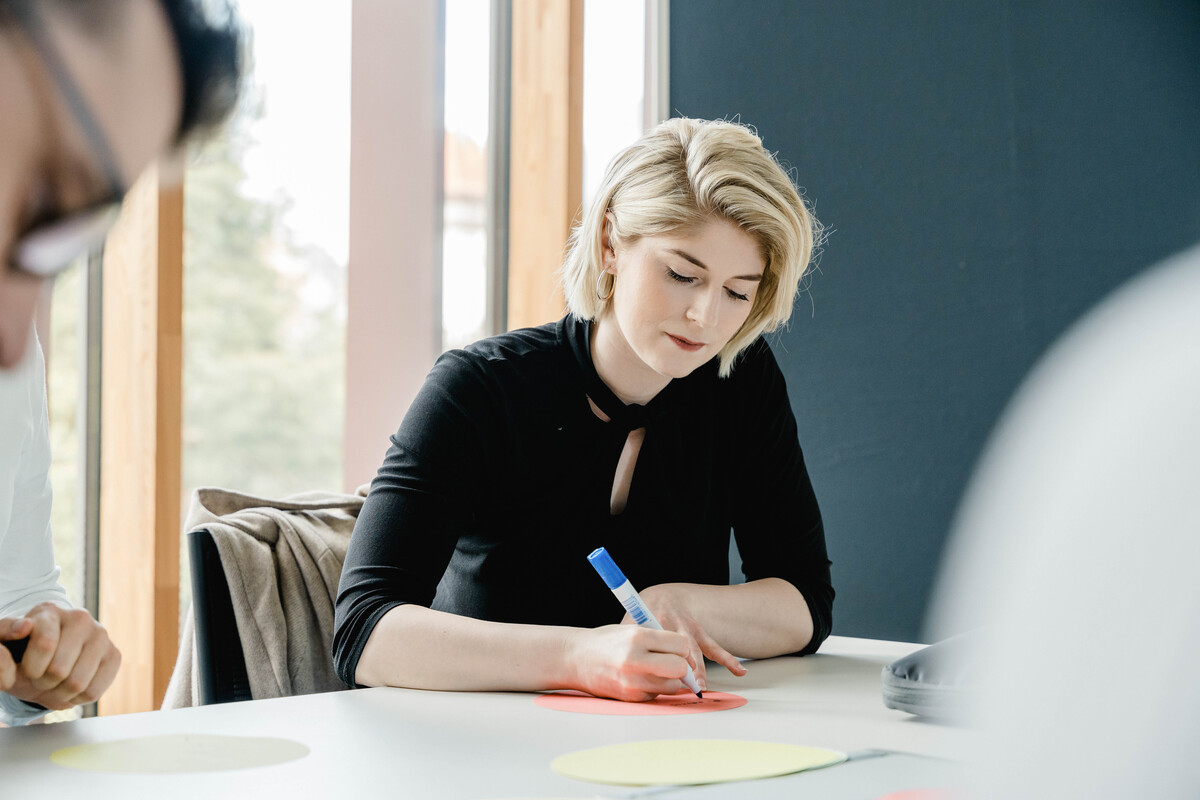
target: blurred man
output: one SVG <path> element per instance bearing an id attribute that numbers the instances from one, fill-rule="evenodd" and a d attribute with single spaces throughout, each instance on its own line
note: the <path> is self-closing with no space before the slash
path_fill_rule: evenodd
<path id="1" fill-rule="evenodd" d="M 96 700 L 115 679 L 121 656 L 103 628 L 84 611 L 72 608 L 58 580 L 50 529 L 49 444 L 43 360 L 32 330 L 33 311 L 43 285 L 83 254 L 101 244 L 123 195 L 148 163 L 175 150 L 194 133 L 220 123 L 237 101 L 240 41 L 231 15 L 216 23 L 203 13 L 200 0 L 0 0 L 0 307 L 0 644 L 0 722 L 19 725 L 47 712 Z"/>
<path id="2" fill-rule="evenodd" d="M 978 730 L 975 800 L 1103 800 L 1193 798 L 1200 792 L 1200 761 L 1194 755 L 1200 736 L 1200 684 L 1195 675 L 1200 649 L 1200 499 L 1200 245 L 1132 279 L 1093 310 L 1053 347 L 1021 387 L 997 428 L 971 482 L 943 568 L 932 622 L 935 635 L 971 629 L 970 650 L 959 648 L 977 668 L 966 715 Z"/>

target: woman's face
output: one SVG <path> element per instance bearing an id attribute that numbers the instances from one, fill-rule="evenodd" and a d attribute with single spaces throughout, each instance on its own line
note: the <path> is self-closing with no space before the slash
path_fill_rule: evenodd
<path id="1" fill-rule="evenodd" d="M 747 319 L 766 266 L 756 239 L 725 218 L 712 218 L 698 228 L 662 235 L 644 237 L 621 249 L 605 249 L 605 271 L 615 276 L 615 290 L 601 323 L 598 339 L 606 339 L 610 376 L 615 366 L 624 379 L 662 388 L 671 379 L 685 376 L 717 355 Z"/>

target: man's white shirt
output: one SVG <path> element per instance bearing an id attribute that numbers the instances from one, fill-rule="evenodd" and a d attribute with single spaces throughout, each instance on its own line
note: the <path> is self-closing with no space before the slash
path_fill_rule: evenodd
<path id="1" fill-rule="evenodd" d="M 49 601 L 65 607 L 72 607 L 59 580 L 60 570 L 55 561 L 50 520 L 52 496 L 49 473 L 51 461 L 44 361 L 36 336 L 31 336 L 29 348 L 21 362 L 14 368 L 0 371 L 0 618 L 21 616 L 38 603 Z M 0 721 L 10 725 L 26 723 L 46 713 L 31 706 L 6 693 L 0 692 Z"/>

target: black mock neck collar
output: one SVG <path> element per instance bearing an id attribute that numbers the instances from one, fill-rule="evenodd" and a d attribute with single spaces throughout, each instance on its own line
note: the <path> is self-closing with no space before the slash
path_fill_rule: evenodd
<path id="1" fill-rule="evenodd" d="M 569 313 L 560 323 L 563 335 L 569 346 L 579 368 L 586 394 L 617 427 L 626 431 L 649 426 L 658 417 L 664 415 L 681 380 L 673 379 L 648 403 L 644 405 L 623 403 L 597 373 L 591 353 L 591 341 L 594 321 L 580 319 Z"/>

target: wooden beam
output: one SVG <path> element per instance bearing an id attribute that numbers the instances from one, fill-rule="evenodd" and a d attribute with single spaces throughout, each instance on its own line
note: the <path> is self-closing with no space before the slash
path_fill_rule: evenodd
<path id="1" fill-rule="evenodd" d="M 508 324 L 510 329 L 541 324 L 561 317 L 566 308 L 556 279 L 567 239 L 582 202 L 583 0 L 512 0 L 512 47 L 508 289 Z"/>
<path id="2" fill-rule="evenodd" d="M 104 260 L 101 403 L 100 577 L 99 617 L 124 656 L 118 678 L 98 704 L 102 715 L 152 710 L 160 705 L 176 658 L 178 645 L 181 449 L 183 202 L 182 186 L 162 187 L 157 167 L 142 176 L 126 199 L 120 220 L 107 241 Z"/>

